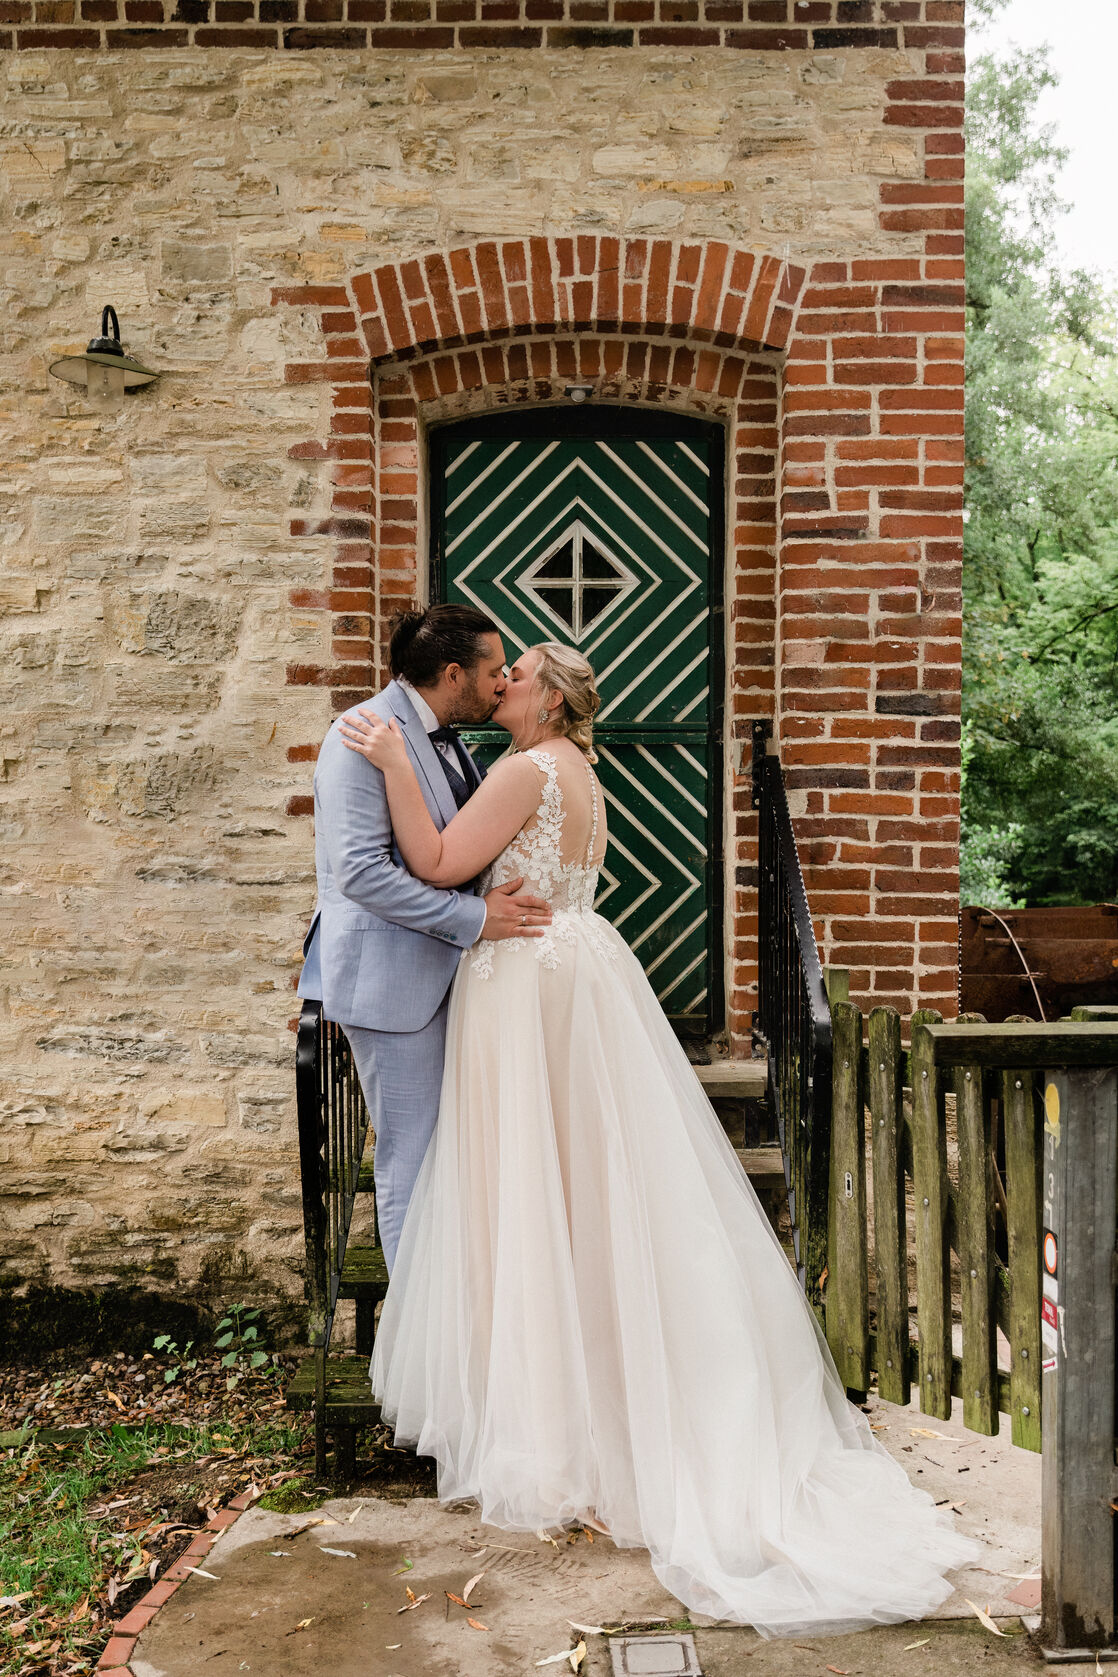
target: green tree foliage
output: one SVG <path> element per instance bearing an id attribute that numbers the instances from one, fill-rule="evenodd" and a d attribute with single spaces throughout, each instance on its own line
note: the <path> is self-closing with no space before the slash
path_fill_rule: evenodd
<path id="1" fill-rule="evenodd" d="M 1038 96 L 1054 79 L 1044 50 L 978 57 L 967 83 L 967 376 L 964 689 L 963 900 L 996 903 L 1090 902 L 1118 897 L 1118 341 L 1112 300 L 1089 274 L 1060 272 L 1051 231 L 1061 208 L 1057 178 L 1064 156 L 1034 115 Z"/>

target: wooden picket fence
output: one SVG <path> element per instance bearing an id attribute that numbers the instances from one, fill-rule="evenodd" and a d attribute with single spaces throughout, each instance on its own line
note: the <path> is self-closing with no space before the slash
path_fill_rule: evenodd
<path id="1" fill-rule="evenodd" d="M 965 1426 L 979 1433 L 996 1434 L 1002 1413 L 1011 1416 L 1012 1442 L 1038 1452 L 1041 1446 L 1041 1301 L 1040 1278 L 1042 1115 L 1032 1065 L 994 1070 L 983 1066 L 966 1021 L 944 1027 L 934 1011 L 912 1015 L 909 1050 L 903 1049 L 901 1016 L 890 1006 L 870 1012 L 863 1040 L 863 1013 L 847 1002 L 832 1007 L 834 1040 L 826 1317 L 827 1339 L 847 1389 L 863 1393 L 876 1372 L 879 1395 L 896 1404 L 908 1403 L 915 1384 L 924 1414 L 947 1419 L 953 1394 L 963 1399 Z M 999 1367 L 998 1328 L 1007 1354 Z"/>

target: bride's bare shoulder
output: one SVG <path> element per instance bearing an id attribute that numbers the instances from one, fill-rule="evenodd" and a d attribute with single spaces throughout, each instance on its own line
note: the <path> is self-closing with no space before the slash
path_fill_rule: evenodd
<path id="1" fill-rule="evenodd" d="M 538 786 L 541 777 L 546 771 L 535 761 L 533 752 L 511 752 L 500 758 L 487 772 L 486 783 L 495 782 L 500 785 L 509 786 L 520 784 Z"/>

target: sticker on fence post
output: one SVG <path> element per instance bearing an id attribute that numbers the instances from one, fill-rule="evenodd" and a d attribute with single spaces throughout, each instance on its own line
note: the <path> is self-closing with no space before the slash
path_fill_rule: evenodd
<path id="1" fill-rule="evenodd" d="M 1055 1233 L 1046 1228 L 1043 1232 L 1042 1259 L 1041 1338 L 1043 1351 L 1050 1354 L 1042 1360 L 1042 1370 L 1047 1372 L 1056 1367 L 1056 1354 L 1059 1348 L 1058 1289 L 1058 1243 Z"/>
<path id="2" fill-rule="evenodd" d="M 1053 1231 L 1046 1229 L 1043 1235 L 1043 1262 L 1046 1275 L 1056 1281 L 1058 1276 L 1058 1245 L 1056 1236 Z"/>
<path id="3" fill-rule="evenodd" d="M 1046 1134 L 1052 1136 L 1057 1146 L 1060 1140 L 1060 1107 L 1059 1092 L 1055 1083 L 1049 1082 L 1046 1086 L 1044 1092 L 1044 1101 L 1045 1117 L 1044 1130 Z"/>

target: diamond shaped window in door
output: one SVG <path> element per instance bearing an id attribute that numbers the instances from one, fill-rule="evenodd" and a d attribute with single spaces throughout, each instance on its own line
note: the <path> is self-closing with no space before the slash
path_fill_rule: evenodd
<path id="1" fill-rule="evenodd" d="M 558 618 L 565 632 L 578 642 L 616 603 L 637 586 L 637 576 L 611 552 L 597 534 L 593 535 L 577 520 L 538 557 L 518 579 L 519 588 L 554 617 Z"/>

